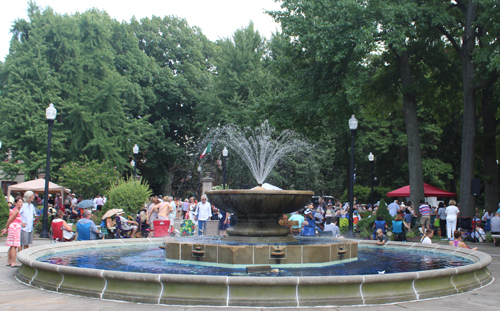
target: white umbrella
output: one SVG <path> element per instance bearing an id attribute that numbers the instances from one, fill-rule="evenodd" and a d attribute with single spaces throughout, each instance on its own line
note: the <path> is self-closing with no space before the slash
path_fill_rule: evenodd
<path id="1" fill-rule="evenodd" d="M 105 219 L 113 216 L 119 212 L 123 212 L 123 210 L 121 209 L 112 209 L 108 211 L 102 216 L 102 219 Z"/>

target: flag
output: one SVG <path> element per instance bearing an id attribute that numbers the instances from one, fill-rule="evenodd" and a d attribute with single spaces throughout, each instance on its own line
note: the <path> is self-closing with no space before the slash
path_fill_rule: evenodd
<path id="1" fill-rule="evenodd" d="M 200 156 L 200 159 L 204 157 L 206 154 L 211 152 L 211 142 L 209 142 L 207 146 Z"/>

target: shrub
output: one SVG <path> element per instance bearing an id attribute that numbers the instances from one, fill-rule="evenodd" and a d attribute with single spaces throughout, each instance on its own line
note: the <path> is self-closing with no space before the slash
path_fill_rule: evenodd
<path id="1" fill-rule="evenodd" d="M 358 200 L 358 202 L 363 203 L 370 203 L 371 199 L 371 187 L 365 187 L 355 183 L 354 188 L 354 195 Z M 374 203 L 382 199 L 387 198 L 385 195 L 393 189 L 386 187 L 378 186 L 374 188 Z M 347 202 L 349 199 L 348 194 L 348 190 L 345 191 L 340 198 L 341 202 Z"/>
<path id="2" fill-rule="evenodd" d="M 380 214 L 382 217 L 386 222 L 389 227 L 393 226 L 392 225 L 392 220 L 394 219 L 390 214 L 387 208 L 387 206 L 385 202 L 386 201 L 382 199 L 378 208 L 377 209 L 376 214 L 377 218 Z"/>
<path id="3" fill-rule="evenodd" d="M 98 194 L 103 194 L 109 189 L 112 184 L 116 184 L 119 180 L 120 174 L 107 160 L 100 162 L 96 160 L 89 161 L 86 156 L 82 156 L 82 161 L 78 162 L 71 162 L 63 166 L 60 170 L 60 183 L 66 187 L 71 189 L 73 193 L 81 195 L 86 199 L 92 199 Z"/>
<path id="4" fill-rule="evenodd" d="M 107 201 L 103 208 L 102 213 L 114 208 L 123 209 L 126 213 L 135 215 L 144 205 L 152 194 L 152 191 L 146 181 L 129 178 L 128 180 L 120 179 L 116 185 L 112 185 L 110 189 L 106 192 Z"/>
<path id="5" fill-rule="evenodd" d="M 488 232 L 484 237 L 486 242 L 492 243 L 493 242 L 493 238 L 491 232 Z"/>
<path id="6" fill-rule="evenodd" d="M 373 233 L 373 226 L 375 221 L 380 214 L 385 221 L 389 228 L 391 227 L 393 218 L 389 213 L 387 206 L 384 200 L 381 200 L 376 212 L 375 216 L 371 216 L 365 217 L 360 220 L 357 225 L 357 229 L 360 233 L 360 237 L 370 237 Z"/>
<path id="7" fill-rule="evenodd" d="M 373 230 L 374 220 L 375 222 L 376 217 L 372 216 L 368 216 L 368 217 L 363 218 L 359 221 L 357 225 L 357 229 L 359 232 L 361 237 L 365 238 L 366 237 L 371 237 Z"/>
<path id="8" fill-rule="evenodd" d="M 0 199 L 0 230 L 4 228 L 8 220 L 10 213 L 10 211 L 6 200 L 2 197 L 2 199 Z"/>
<path id="9" fill-rule="evenodd" d="M 339 229 L 340 233 L 347 233 L 348 229 L 349 222 L 347 218 L 340 218 L 339 221 Z"/>

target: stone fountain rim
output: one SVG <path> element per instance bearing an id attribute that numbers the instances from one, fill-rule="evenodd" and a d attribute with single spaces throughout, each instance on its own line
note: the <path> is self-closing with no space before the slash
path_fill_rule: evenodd
<path id="1" fill-rule="evenodd" d="M 259 307 L 268 306 L 281 307 L 289 302 L 293 306 L 333 306 L 379 304 L 417 300 L 454 294 L 472 290 L 490 284 L 493 279 L 487 267 L 492 261 L 491 256 L 483 252 L 440 245 L 428 245 L 416 243 L 389 242 L 383 248 L 412 249 L 444 253 L 469 259 L 474 262 L 468 265 L 454 268 L 377 275 L 270 277 L 223 276 L 160 274 L 116 271 L 62 266 L 38 261 L 37 259 L 48 254 L 76 250 L 151 244 L 158 245 L 163 242 L 163 238 L 136 239 L 75 242 L 36 246 L 20 252 L 17 259 L 23 264 L 17 271 L 16 277 L 19 281 L 32 286 L 48 290 L 97 298 L 170 305 L 239 306 L 255 306 L 255 301 L 259 301 Z M 186 285 L 199 288 L 198 296 L 194 297 L 182 290 Z M 266 286 L 266 290 L 273 299 L 266 300 L 260 294 L 260 286 Z M 359 240 L 358 245 L 375 247 L 374 241 Z M 145 282 L 149 286 L 123 286 L 124 281 L 136 285 Z M 348 287 L 359 290 L 359 293 L 346 293 L 343 289 Z M 158 288 L 158 294 L 152 297 L 151 286 Z M 230 295 L 229 287 L 233 290 L 244 296 Z M 163 291 L 164 283 L 170 287 L 169 291 Z M 329 290 L 323 296 L 324 286 L 328 286 Z M 398 282 L 399 286 L 394 290 L 394 282 Z M 179 284 L 179 291 L 174 290 Z M 391 295 L 387 295 L 387 291 L 391 291 Z"/>

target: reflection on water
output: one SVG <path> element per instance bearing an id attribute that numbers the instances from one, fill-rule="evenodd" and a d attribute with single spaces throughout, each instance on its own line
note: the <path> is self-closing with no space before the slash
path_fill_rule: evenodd
<path id="1" fill-rule="evenodd" d="M 240 269 L 167 263 L 164 258 L 163 251 L 156 246 L 142 246 L 140 247 L 129 247 L 86 250 L 62 253 L 52 255 L 39 258 L 39 261 L 60 265 L 88 268 L 132 272 L 177 274 L 222 275 L 247 275 L 244 269 Z M 420 251 L 367 248 L 360 247 L 357 261 L 325 267 L 309 268 L 284 268 L 275 273 L 263 274 L 255 273 L 250 276 L 272 275 L 277 276 L 324 276 L 345 275 L 378 274 L 378 271 L 385 271 L 386 274 L 390 273 L 407 272 L 455 267 L 466 265 L 472 262 L 462 258 L 443 254 Z"/>

